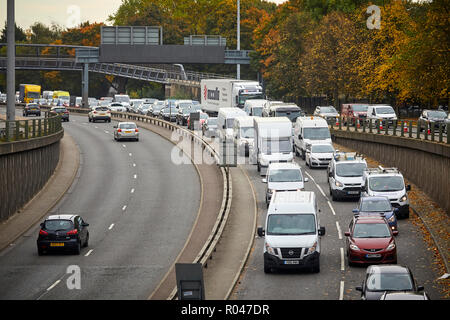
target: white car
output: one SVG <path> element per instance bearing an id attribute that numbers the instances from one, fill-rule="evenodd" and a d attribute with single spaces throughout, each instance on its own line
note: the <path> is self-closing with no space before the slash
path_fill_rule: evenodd
<path id="1" fill-rule="evenodd" d="M 88 118 L 89 122 L 95 122 L 99 120 L 103 120 L 106 122 L 111 122 L 111 112 L 109 108 L 104 106 L 95 106 L 93 107 L 92 107 L 90 113 L 89 111 Z"/>
<path id="2" fill-rule="evenodd" d="M 127 110 L 126 106 L 119 102 L 113 102 L 109 104 L 109 106 L 110 110 L 116 112 L 126 112 Z"/>
<path id="3" fill-rule="evenodd" d="M 310 168 L 315 167 L 327 167 L 332 159 L 335 151 L 332 145 L 328 143 L 317 143 L 315 144 L 308 144 L 306 147 L 306 158 L 305 156 L 306 163 Z"/>
<path id="4" fill-rule="evenodd" d="M 308 182 L 308 178 L 304 178 L 300 166 L 296 163 L 292 162 L 290 163 L 271 163 L 268 168 L 266 178 L 262 179 L 263 183 L 267 183 L 266 198 L 266 202 L 268 206 L 274 191 L 300 190 L 304 190 L 304 183 Z"/>
<path id="5" fill-rule="evenodd" d="M 125 139 L 130 139 L 134 140 L 139 141 L 139 131 L 137 125 L 133 122 L 121 122 L 116 126 L 114 126 L 114 139 L 117 141 Z"/>

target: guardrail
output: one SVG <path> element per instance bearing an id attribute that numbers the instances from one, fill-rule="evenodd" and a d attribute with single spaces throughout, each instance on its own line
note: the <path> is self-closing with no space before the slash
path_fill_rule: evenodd
<path id="1" fill-rule="evenodd" d="M 348 120 L 344 126 L 341 117 L 333 119 L 327 119 L 328 122 L 332 130 L 338 130 L 386 135 L 389 136 L 406 137 L 430 142 L 434 142 L 450 144 L 450 140 L 448 138 L 448 133 L 450 128 L 450 124 L 430 122 L 430 121 L 425 122 L 408 120 L 399 120 L 389 123 L 388 119 L 383 121 L 377 120 L 373 121 L 373 119 L 367 120 L 356 121 L 356 125 L 353 121 L 352 126 Z"/>
<path id="2" fill-rule="evenodd" d="M 62 130 L 61 120 L 61 116 L 58 115 L 49 117 L 47 113 L 45 118 L 10 121 L 0 119 L 0 143 L 12 142 L 17 141 L 47 136 L 58 132 Z"/>

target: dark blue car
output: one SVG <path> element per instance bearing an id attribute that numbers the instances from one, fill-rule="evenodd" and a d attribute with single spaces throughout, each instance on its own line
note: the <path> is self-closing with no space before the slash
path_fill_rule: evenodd
<path id="1" fill-rule="evenodd" d="M 358 209 L 354 209 L 352 212 L 361 216 L 366 215 L 384 215 L 389 224 L 390 228 L 394 231 L 398 231 L 397 226 L 397 221 L 396 214 L 397 208 L 393 208 L 388 198 L 380 196 L 371 196 L 367 197 L 361 197 L 359 203 Z"/>

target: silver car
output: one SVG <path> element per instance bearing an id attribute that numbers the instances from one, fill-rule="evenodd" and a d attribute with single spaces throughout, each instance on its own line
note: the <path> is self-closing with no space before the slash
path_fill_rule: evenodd
<path id="1" fill-rule="evenodd" d="M 134 140 L 139 141 L 139 131 L 137 125 L 133 122 L 121 122 L 116 126 L 114 126 L 114 139 L 117 141 L 125 139 L 130 139 Z"/>

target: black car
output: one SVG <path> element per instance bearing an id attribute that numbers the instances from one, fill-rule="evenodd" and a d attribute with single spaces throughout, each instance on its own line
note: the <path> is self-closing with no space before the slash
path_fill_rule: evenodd
<path id="1" fill-rule="evenodd" d="M 79 255 L 82 247 L 87 247 L 89 240 L 89 232 L 87 228 L 90 225 L 84 221 L 79 215 L 51 215 L 40 225 L 41 227 L 37 241 L 38 254 L 41 255 L 50 251 L 71 251 Z"/>
<path id="2" fill-rule="evenodd" d="M 41 116 L 41 112 L 40 107 L 37 103 L 27 103 L 23 110 L 23 116 L 27 116 L 31 114 L 33 114 L 37 116 Z"/>
<path id="3" fill-rule="evenodd" d="M 59 106 L 57 107 L 52 107 L 49 113 L 49 115 L 53 116 L 56 115 L 60 115 L 63 122 L 64 121 L 69 121 L 69 112 L 65 107 L 61 107 Z"/>
<path id="4" fill-rule="evenodd" d="M 370 265 L 367 269 L 365 278 L 361 286 L 356 288 L 357 291 L 361 291 L 361 299 L 366 300 L 380 300 L 385 292 L 398 292 L 419 293 L 424 290 L 424 286 L 418 286 L 415 281 L 411 271 L 408 267 L 397 265 Z"/>
<path id="5" fill-rule="evenodd" d="M 190 104 L 186 106 L 180 106 L 178 110 L 176 121 L 177 125 L 187 125 L 187 121 L 189 117 L 191 110 L 191 105 Z"/>
<path id="6" fill-rule="evenodd" d="M 423 110 L 423 111 L 418 120 L 420 127 L 420 131 L 423 131 L 425 129 L 433 129 L 437 132 L 439 130 L 439 126 L 441 126 L 445 124 L 445 120 L 447 116 L 446 112 L 441 110 L 430 110 L 426 109 L 428 110 Z"/>

